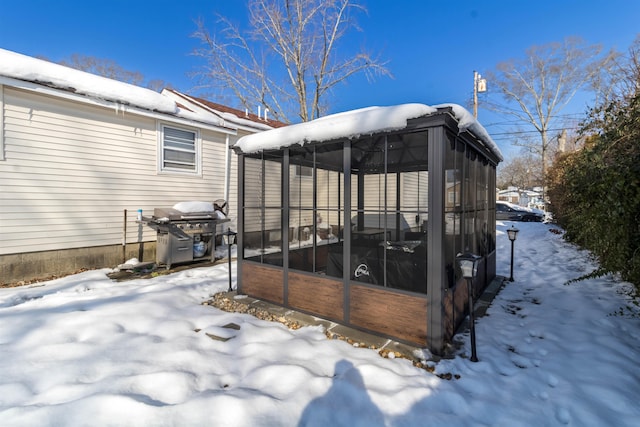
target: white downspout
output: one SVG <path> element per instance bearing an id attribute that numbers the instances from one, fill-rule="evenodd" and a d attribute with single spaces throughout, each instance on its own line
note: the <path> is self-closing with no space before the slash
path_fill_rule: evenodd
<path id="1" fill-rule="evenodd" d="M 230 202 L 229 198 L 230 188 L 230 164 L 231 160 L 230 151 L 230 138 L 227 133 L 225 140 L 225 169 L 224 190 L 224 194 L 223 199 L 228 203 Z"/>

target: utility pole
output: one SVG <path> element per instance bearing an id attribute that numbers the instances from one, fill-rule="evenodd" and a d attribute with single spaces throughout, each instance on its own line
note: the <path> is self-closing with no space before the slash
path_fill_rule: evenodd
<path id="1" fill-rule="evenodd" d="M 473 104 L 473 114 L 475 119 L 477 119 L 478 113 L 477 111 L 478 107 L 478 93 L 486 92 L 486 79 L 483 79 L 479 73 L 474 70 L 474 81 Z"/>
<path id="2" fill-rule="evenodd" d="M 558 136 L 558 150 L 560 153 L 564 153 L 566 151 L 567 133 L 566 129 L 563 129 L 559 135 Z"/>

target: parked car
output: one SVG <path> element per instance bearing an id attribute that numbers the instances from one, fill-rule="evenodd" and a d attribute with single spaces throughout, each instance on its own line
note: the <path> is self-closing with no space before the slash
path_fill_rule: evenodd
<path id="1" fill-rule="evenodd" d="M 522 221 L 529 222 L 542 222 L 545 217 L 544 213 L 540 210 L 527 208 L 502 201 L 496 201 L 496 219 L 499 220 Z"/>

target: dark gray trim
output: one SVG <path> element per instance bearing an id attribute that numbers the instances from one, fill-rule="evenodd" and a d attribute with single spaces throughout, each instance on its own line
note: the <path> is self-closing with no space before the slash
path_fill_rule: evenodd
<path id="1" fill-rule="evenodd" d="M 388 136 L 386 133 L 384 136 L 384 240 L 388 234 L 388 224 L 387 224 L 389 208 L 388 203 L 388 178 L 389 174 L 388 167 Z M 387 251 L 383 249 L 383 285 L 386 289 L 388 287 L 387 282 Z M 399 238 L 397 235 L 397 241 Z"/>
<path id="2" fill-rule="evenodd" d="M 289 306 L 288 299 L 288 281 L 289 259 L 289 234 L 290 212 L 290 155 L 290 151 L 287 147 L 283 152 L 283 156 L 281 178 L 281 201 L 282 205 L 281 218 L 281 232 L 282 242 L 283 286 L 283 301 L 285 306 Z"/>
<path id="3" fill-rule="evenodd" d="M 428 159 L 429 181 L 428 203 L 429 219 L 427 225 L 427 295 L 429 303 L 427 309 L 427 345 L 432 351 L 441 352 L 444 347 L 444 338 L 445 332 L 443 298 L 447 283 L 444 265 L 445 261 L 444 257 L 445 217 L 444 211 L 445 203 L 445 151 L 448 147 L 448 141 L 443 127 L 429 129 L 428 140 Z"/>
<path id="4" fill-rule="evenodd" d="M 239 155 L 237 165 L 238 170 L 237 175 L 238 194 L 237 217 L 237 224 L 236 247 L 237 259 L 236 264 L 237 268 L 236 273 L 236 278 L 237 284 L 236 286 L 237 294 L 242 294 L 242 262 L 244 254 L 244 244 L 243 240 L 244 228 L 244 217 L 245 195 L 244 176 L 245 178 L 245 159 L 244 155 Z"/>
<path id="5" fill-rule="evenodd" d="M 316 164 L 316 147 L 314 147 L 312 156 L 313 160 L 312 185 L 313 201 L 312 199 L 313 219 L 313 232 L 312 261 L 312 270 L 315 274 L 317 271 L 316 263 L 317 259 L 317 238 L 318 234 L 317 225 L 317 214 L 318 216 L 317 207 L 317 175 Z M 328 221 L 328 217 L 326 220 Z"/>
<path id="6" fill-rule="evenodd" d="M 344 296 L 343 300 L 344 308 L 343 314 L 345 323 L 350 324 L 350 273 L 352 268 L 350 264 L 351 242 L 351 216 L 352 208 L 351 191 L 352 187 L 351 160 L 351 142 L 347 141 L 344 145 L 343 152 L 344 188 L 344 215 L 343 242 L 343 290 Z"/>
<path id="7" fill-rule="evenodd" d="M 264 152 L 261 152 L 261 173 L 260 177 L 261 183 L 260 195 L 261 195 L 263 201 L 260 207 L 261 211 L 260 212 L 261 216 L 260 221 L 260 229 L 261 243 L 260 248 L 264 249 L 266 245 L 266 234 L 265 229 L 266 219 L 266 208 L 267 204 L 264 197 L 266 190 L 266 162 Z M 264 262 L 264 253 L 265 252 L 261 251 L 261 262 Z"/>

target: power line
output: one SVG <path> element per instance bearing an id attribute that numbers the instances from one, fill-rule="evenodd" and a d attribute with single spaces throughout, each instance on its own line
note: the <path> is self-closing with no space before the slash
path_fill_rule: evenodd
<path id="1" fill-rule="evenodd" d="M 487 128 L 493 126 L 502 126 L 506 125 L 523 124 L 528 125 L 532 124 L 528 121 L 522 120 L 508 120 L 510 121 L 495 122 L 487 124 L 483 124 L 483 127 Z M 585 118 L 585 116 L 580 114 L 566 114 L 554 116 L 554 119 L 566 119 L 575 120 Z"/>
<path id="2" fill-rule="evenodd" d="M 540 133 L 539 131 L 535 130 L 533 131 L 518 131 L 510 132 L 494 133 L 490 133 L 491 137 L 498 135 L 516 135 L 521 134 L 536 133 Z M 547 129 L 547 132 L 551 132 L 560 131 L 568 129 L 578 129 L 576 128 L 559 128 L 555 129 Z"/>

